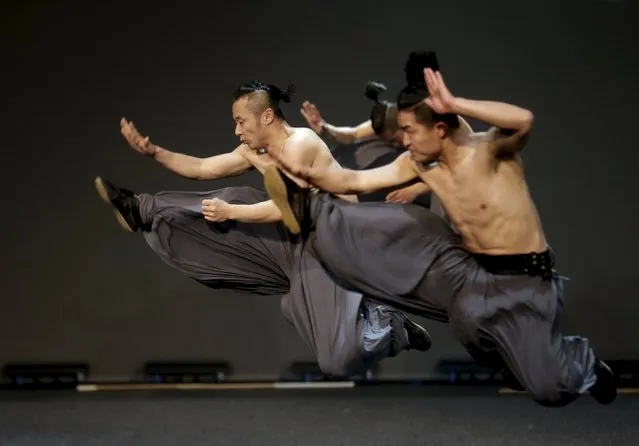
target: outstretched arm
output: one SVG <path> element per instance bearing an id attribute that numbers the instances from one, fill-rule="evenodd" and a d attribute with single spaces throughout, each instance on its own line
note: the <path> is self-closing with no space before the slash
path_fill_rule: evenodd
<path id="1" fill-rule="evenodd" d="M 122 134 L 133 149 L 140 153 L 153 158 L 166 168 L 183 177 L 200 180 L 212 180 L 237 175 L 251 170 L 253 166 L 243 155 L 244 146 L 239 146 L 233 152 L 206 158 L 201 158 L 171 151 L 152 143 L 148 137 L 143 137 L 135 127 L 133 123 L 122 118 L 120 125 Z"/>
<path id="2" fill-rule="evenodd" d="M 328 123 L 324 120 L 315 104 L 305 101 L 302 105 L 301 113 L 311 128 L 320 136 L 329 136 L 337 142 L 343 144 L 349 144 L 371 136 L 375 135 L 373 130 L 371 121 L 366 121 L 355 127 L 341 126 L 335 126 Z"/>
<path id="3" fill-rule="evenodd" d="M 170 151 L 159 147 L 153 158 L 165 167 L 179 175 L 187 178 L 199 180 L 213 180 L 238 175 L 247 172 L 253 168 L 252 164 L 242 155 L 243 148 L 240 146 L 231 152 L 206 158 L 200 158 Z"/>
<path id="4" fill-rule="evenodd" d="M 407 151 L 391 163 L 378 168 L 366 170 L 357 170 L 343 169 L 335 162 L 326 167 L 314 166 L 305 166 L 275 154 L 270 155 L 279 162 L 282 168 L 293 176 L 301 179 L 322 190 L 337 194 L 371 193 L 378 190 L 403 184 L 417 177 L 417 172 L 415 171 Z"/>
<path id="5" fill-rule="evenodd" d="M 337 127 L 325 122 L 322 126 L 323 131 L 320 136 L 328 135 L 329 136 L 339 143 L 344 144 L 348 144 L 358 142 L 363 139 L 374 136 L 375 133 L 372 127 L 372 122 L 368 120 L 355 127 Z"/>
<path id="6" fill-rule="evenodd" d="M 508 153 L 516 153 L 522 150 L 526 143 L 533 124 L 533 116 L 532 112 L 523 108 L 502 102 L 473 100 L 455 97 L 449 92 L 445 84 L 441 73 L 426 69 L 425 76 L 430 96 L 425 101 L 436 113 L 454 113 L 486 122 L 495 127 L 488 133 L 490 137 L 488 141 L 492 152 L 496 155 Z"/>

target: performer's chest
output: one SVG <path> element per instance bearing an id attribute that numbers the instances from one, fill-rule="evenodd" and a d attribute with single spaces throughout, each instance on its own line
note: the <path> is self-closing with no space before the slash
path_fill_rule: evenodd
<path id="1" fill-rule="evenodd" d="M 454 171 L 437 165 L 431 165 L 419 171 L 420 177 L 440 200 L 448 215 L 455 221 L 461 224 L 468 219 L 474 219 L 491 208 L 492 198 L 490 191 L 490 178 L 476 171 L 472 165 L 462 166 L 457 166 Z"/>

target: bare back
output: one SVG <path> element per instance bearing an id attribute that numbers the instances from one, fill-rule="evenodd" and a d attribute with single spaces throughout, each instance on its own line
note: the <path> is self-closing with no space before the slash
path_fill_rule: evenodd
<path id="1" fill-rule="evenodd" d="M 539 216 L 525 180 L 522 160 L 517 154 L 503 159 L 490 159 L 485 146 L 478 142 L 456 148 L 456 153 L 452 162 L 425 167 L 416 165 L 419 174 L 422 179 L 440 199 L 448 215 L 462 237 L 468 251 L 493 255 L 518 254 L 534 252 L 541 252 L 547 249 L 547 244 Z"/>

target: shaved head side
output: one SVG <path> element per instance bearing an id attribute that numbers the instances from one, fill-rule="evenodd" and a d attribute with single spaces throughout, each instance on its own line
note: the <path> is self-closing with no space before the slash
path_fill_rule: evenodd
<path id="1" fill-rule="evenodd" d="M 233 95 L 233 101 L 236 102 L 241 99 L 245 98 L 247 108 L 252 112 L 259 115 L 269 108 L 272 109 L 275 116 L 281 119 L 285 119 L 280 106 L 281 102 L 289 103 L 294 90 L 294 86 L 290 84 L 287 89 L 283 90 L 274 85 L 259 81 L 253 81 L 237 87 Z"/>

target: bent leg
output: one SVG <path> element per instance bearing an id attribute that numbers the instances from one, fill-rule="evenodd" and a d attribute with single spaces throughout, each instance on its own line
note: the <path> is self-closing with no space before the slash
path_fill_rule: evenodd
<path id="1" fill-rule="evenodd" d="M 596 382 L 595 368 L 596 359 L 587 339 L 576 336 L 564 336 L 560 333 L 548 329 L 548 325 L 542 323 L 533 316 L 520 321 L 516 330 L 506 330 L 497 336 L 500 344 L 499 349 L 506 368 L 523 388 L 529 392 L 534 400 L 543 405 L 557 407 L 566 405 L 588 391 Z"/>
<path id="2" fill-rule="evenodd" d="M 310 247 L 300 247 L 298 261 L 292 275 L 290 293 L 282 298 L 282 310 L 285 316 L 313 351 L 323 372 L 332 376 L 346 377 L 363 373 L 377 362 L 385 358 L 394 356 L 409 347 L 409 338 L 405 326 L 407 320 L 403 313 L 363 297 L 358 293 L 348 291 L 334 283 L 318 262 Z"/>
<path id="3" fill-rule="evenodd" d="M 440 286 L 438 294 L 424 293 L 424 289 L 414 294 L 427 276 L 446 278 L 449 270 L 460 270 L 455 266 L 468 256 L 464 250 L 460 238 L 443 219 L 423 207 L 414 204 L 354 203 L 335 198 L 325 193 L 312 193 L 299 187 L 275 167 L 271 166 L 264 173 L 264 184 L 269 196 L 282 212 L 284 224 L 293 231 L 308 227 L 309 241 L 313 246 L 321 263 L 337 283 L 349 290 L 361 292 L 400 309 L 445 322 L 448 306 L 462 282 L 450 286 Z M 446 254 L 446 262 L 438 260 Z"/>
<path id="4" fill-rule="evenodd" d="M 504 367 L 510 376 L 539 403 L 546 406 L 561 407 L 571 402 L 589 390 L 596 382 L 595 366 L 597 361 L 587 339 L 575 336 L 564 336 L 558 329 L 558 318 L 561 308 L 562 279 L 556 278 L 551 281 L 525 276 L 500 277 L 497 288 L 510 290 L 507 294 L 468 295 L 455 302 L 450 314 L 452 328 L 476 359 L 482 359 L 498 368 Z"/>

